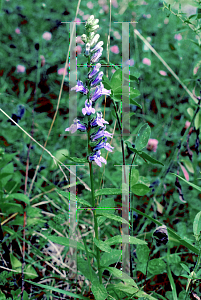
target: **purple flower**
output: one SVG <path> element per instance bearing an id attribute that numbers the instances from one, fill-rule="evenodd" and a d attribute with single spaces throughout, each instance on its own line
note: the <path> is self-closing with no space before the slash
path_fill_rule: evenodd
<path id="1" fill-rule="evenodd" d="M 104 127 L 104 124 L 110 124 L 102 118 L 102 112 L 97 112 L 97 116 L 96 119 L 93 119 L 90 124 L 92 128 L 93 127 L 97 126 Z"/>
<path id="2" fill-rule="evenodd" d="M 91 156 L 88 157 L 89 161 L 95 161 L 96 164 L 101 167 L 102 166 L 101 163 L 103 163 L 107 164 L 106 160 L 102 157 L 100 155 L 101 153 L 99 149 L 98 151 Z"/>
<path id="3" fill-rule="evenodd" d="M 91 63 L 94 63 L 98 61 L 102 54 L 103 49 L 101 46 L 98 51 L 95 53 L 94 54 L 91 58 Z"/>
<path id="4" fill-rule="evenodd" d="M 82 131 L 86 131 L 87 129 L 85 125 L 84 124 L 80 124 L 82 123 L 77 119 L 74 119 L 74 123 L 68 128 L 65 129 L 65 131 L 70 131 L 72 133 L 76 132 L 78 130 Z"/>
<path id="5" fill-rule="evenodd" d="M 106 127 L 105 125 L 104 128 L 101 128 L 95 133 L 90 136 L 91 140 L 94 141 L 100 138 L 104 137 L 108 137 L 112 138 L 112 134 L 108 133 L 110 132 L 105 131 Z"/>
<path id="6" fill-rule="evenodd" d="M 101 149 L 104 148 L 109 151 L 111 152 L 113 151 L 111 150 L 115 148 L 113 147 L 108 143 L 106 143 L 107 139 L 108 138 L 103 139 L 106 141 L 104 143 L 102 139 L 96 146 L 95 146 L 93 150 L 95 150 L 96 151 Z"/>
<path id="7" fill-rule="evenodd" d="M 91 48 L 91 52 L 94 52 L 99 50 L 99 48 L 100 50 L 103 44 L 103 41 L 101 41 L 96 44 L 96 45 L 92 50 Z M 103 48 L 102 47 L 102 49 L 103 49 Z"/>
<path id="8" fill-rule="evenodd" d="M 71 88 L 71 90 L 76 90 L 76 92 L 80 92 L 84 94 L 87 94 L 88 93 L 88 89 L 84 87 L 83 82 L 79 80 L 78 79 L 77 84 L 75 87 Z"/>
<path id="9" fill-rule="evenodd" d="M 91 78 L 98 73 L 101 66 L 100 62 L 99 64 L 98 62 L 94 67 L 92 71 L 88 74 L 88 78 Z"/>
<path id="10" fill-rule="evenodd" d="M 99 72 L 98 76 L 97 76 L 91 84 L 91 86 L 95 86 L 96 85 L 101 81 L 103 76 L 103 72 Z"/>
<path id="11" fill-rule="evenodd" d="M 82 109 L 82 111 L 83 115 L 87 115 L 85 114 L 90 115 L 93 113 L 94 114 L 95 113 L 95 109 L 93 108 L 92 107 L 92 102 L 93 101 L 89 100 L 89 104 L 87 99 L 85 102 L 85 108 Z"/>
<path id="12" fill-rule="evenodd" d="M 109 90 L 105 89 L 103 84 L 101 83 L 100 82 L 100 86 L 97 86 L 95 91 L 93 95 L 90 100 L 95 101 L 100 97 L 103 95 L 109 95 L 111 94 L 111 90 Z M 94 81 L 99 77 L 97 76 L 95 80 Z M 99 75 L 101 73 L 100 71 Z M 102 80 L 102 75 L 101 78 Z"/>

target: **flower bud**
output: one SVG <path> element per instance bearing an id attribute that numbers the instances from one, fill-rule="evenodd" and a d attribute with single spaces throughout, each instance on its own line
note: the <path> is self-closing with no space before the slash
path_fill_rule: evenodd
<path id="1" fill-rule="evenodd" d="M 90 50 L 90 44 L 88 42 L 86 45 L 85 52 L 85 56 L 89 56 Z"/>
<path id="2" fill-rule="evenodd" d="M 83 34 L 81 37 L 82 40 L 85 44 L 87 42 L 87 38 L 86 34 Z"/>
<path id="3" fill-rule="evenodd" d="M 87 24 L 92 24 L 92 23 L 94 19 L 94 15 L 91 15 L 88 19 L 86 23 Z"/>
<path id="4" fill-rule="evenodd" d="M 100 35 L 98 34 L 96 34 L 92 40 L 90 42 L 90 46 L 92 47 L 97 43 L 99 38 L 100 38 Z"/>
<path id="5" fill-rule="evenodd" d="M 93 32 L 99 28 L 99 25 L 95 25 L 91 26 L 87 28 L 86 28 L 89 32 Z"/>

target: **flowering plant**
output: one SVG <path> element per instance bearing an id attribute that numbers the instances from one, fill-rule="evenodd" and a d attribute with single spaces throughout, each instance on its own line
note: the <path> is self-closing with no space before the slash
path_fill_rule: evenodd
<path id="1" fill-rule="evenodd" d="M 102 49 L 103 41 L 98 42 L 100 35 L 94 32 L 99 28 L 98 24 L 99 20 L 94 18 L 93 14 L 87 21 L 85 27 L 87 33 L 82 35 L 82 39 L 85 44 L 85 55 L 88 59 L 88 65 L 89 70 L 86 84 L 84 85 L 82 81 L 78 80 L 77 85 L 71 89 L 86 95 L 87 98 L 85 102 L 85 106 L 82 110 L 82 114 L 88 117 L 87 123 L 82 123 L 78 118 L 74 119 L 74 123 L 69 127 L 64 130 L 73 133 L 77 131 L 77 130 L 88 133 L 88 162 L 94 161 L 97 165 L 101 167 L 102 163 L 106 164 L 106 160 L 102 157 L 100 149 L 104 148 L 109 151 L 112 152 L 113 147 L 107 142 L 107 137 L 112 138 L 112 134 L 106 131 L 106 125 L 104 125 L 109 123 L 102 118 L 102 112 L 96 112 L 93 107 L 96 101 L 103 95 L 109 96 L 111 94 L 111 90 L 105 89 L 102 82 L 103 72 L 98 72 L 101 66 L 98 62 L 102 54 L 103 48 Z M 95 146 L 91 147 L 90 142 L 94 142 L 98 143 Z M 93 128 L 99 129 L 91 134 Z M 96 117 L 92 116 L 96 113 Z M 92 88 L 93 92 L 91 93 Z"/>

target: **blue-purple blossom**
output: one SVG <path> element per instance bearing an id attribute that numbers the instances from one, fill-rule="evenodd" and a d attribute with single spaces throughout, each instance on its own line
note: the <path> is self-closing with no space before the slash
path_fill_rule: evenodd
<path id="1" fill-rule="evenodd" d="M 105 125 L 103 128 L 101 128 L 95 133 L 90 136 L 91 140 L 94 141 L 100 138 L 104 137 L 108 137 L 112 138 L 112 134 L 108 133 L 110 132 L 105 131 L 106 127 Z"/>
<path id="2" fill-rule="evenodd" d="M 100 127 L 104 127 L 104 124 L 110 124 L 102 118 L 102 112 L 97 112 L 97 116 L 96 119 L 91 120 L 91 121 L 90 123 L 91 127 L 100 126 Z"/>
<path id="3" fill-rule="evenodd" d="M 70 89 L 72 90 L 76 90 L 76 92 L 80 92 L 84 94 L 87 94 L 88 93 L 88 89 L 85 87 L 84 86 L 82 81 L 78 80 L 77 83 L 78 84 L 74 87 Z"/>
<path id="4" fill-rule="evenodd" d="M 83 115 L 87 115 L 85 114 L 90 115 L 93 113 L 94 114 L 95 113 L 95 109 L 93 108 L 92 107 L 92 102 L 93 101 L 89 100 L 89 103 L 87 99 L 85 102 L 85 108 L 82 109 L 82 111 Z"/>
<path id="5" fill-rule="evenodd" d="M 103 45 L 103 41 L 101 41 L 97 43 L 94 48 L 90 50 L 92 53 L 99 50 L 102 46 Z"/>
<path id="6" fill-rule="evenodd" d="M 102 54 L 103 49 L 101 46 L 98 51 L 93 54 L 93 56 L 92 56 L 90 61 L 92 62 L 90 63 L 94 63 L 98 61 Z"/>
<path id="7" fill-rule="evenodd" d="M 93 80 L 95 81 L 92 81 L 91 86 L 95 86 L 96 85 L 101 81 L 103 76 L 103 72 L 99 72 L 98 76 Z"/>
<path id="8" fill-rule="evenodd" d="M 76 132 L 78 130 L 82 131 L 86 131 L 87 129 L 85 125 L 83 124 L 76 118 L 75 120 L 74 118 L 74 122 L 70 127 L 65 129 L 65 131 L 70 131 L 72 133 Z"/>
<path id="9" fill-rule="evenodd" d="M 88 78 L 92 78 L 94 76 L 98 73 L 101 66 L 100 62 L 99 64 L 98 62 L 93 68 L 93 70 L 88 74 Z"/>
<path id="10" fill-rule="evenodd" d="M 100 86 L 97 86 L 95 91 L 93 95 L 90 100 L 95 101 L 100 97 L 103 95 L 109 95 L 111 94 L 111 90 L 109 90 L 105 89 L 103 84 L 102 83 L 101 81 Z M 97 80 L 100 78 L 97 79 L 97 77 L 99 76 L 97 76 L 95 80 L 98 79 Z M 99 75 L 101 73 L 100 71 Z M 102 79 L 102 76 L 101 77 Z"/>
<path id="11" fill-rule="evenodd" d="M 111 150 L 115 148 L 113 147 L 108 143 L 106 143 L 107 139 L 108 138 L 105 138 L 102 140 L 95 146 L 93 150 L 96 151 L 101 149 L 104 148 L 109 151 L 111 152 L 113 151 Z M 104 139 L 105 141 L 106 142 L 103 141 Z"/>
<path id="12" fill-rule="evenodd" d="M 88 157 L 89 161 L 95 161 L 97 165 L 101 167 L 102 166 L 101 163 L 103 163 L 107 164 L 106 160 L 101 156 L 100 155 L 101 153 L 99 149 L 98 151 L 91 156 Z"/>

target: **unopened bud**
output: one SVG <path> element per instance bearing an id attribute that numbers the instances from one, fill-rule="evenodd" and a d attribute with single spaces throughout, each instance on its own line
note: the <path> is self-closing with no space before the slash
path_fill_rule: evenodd
<path id="1" fill-rule="evenodd" d="M 86 45 L 85 51 L 85 55 L 88 56 L 89 56 L 90 50 L 90 44 L 88 42 Z"/>
<path id="2" fill-rule="evenodd" d="M 86 34 L 83 34 L 81 37 L 82 40 L 85 44 L 87 42 L 87 38 Z"/>
<path id="3" fill-rule="evenodd" d="M 97 43 L 99 38 L 100 38 L 100 35 L 98 34 L 97 33 L 91 41 L 90 44 L 91 48 L 92 47 Z"/>

